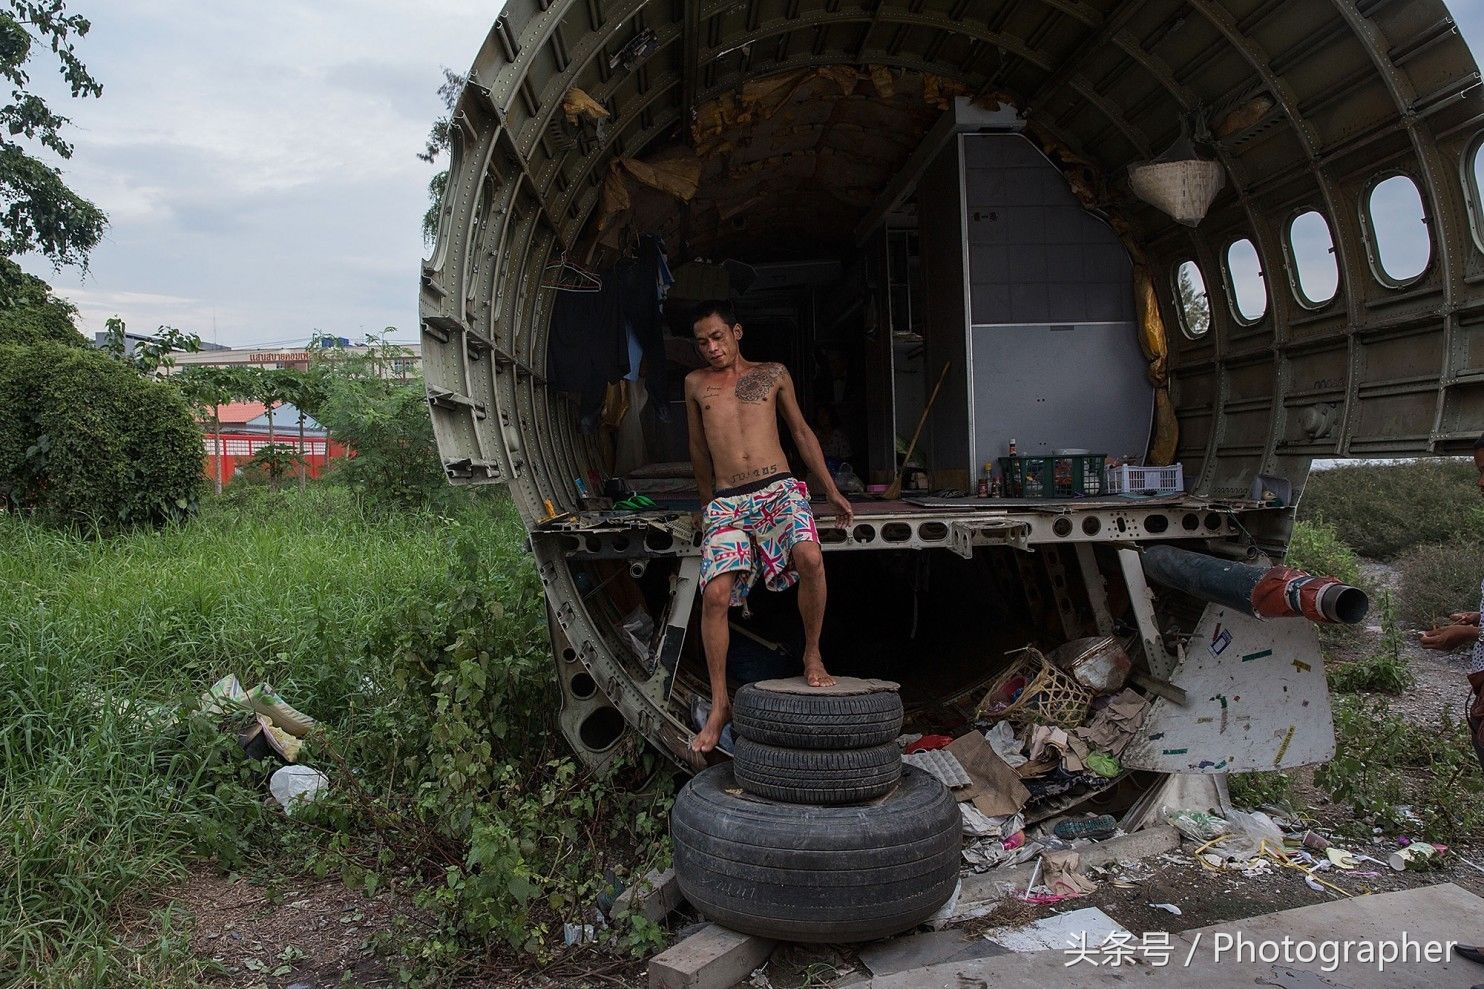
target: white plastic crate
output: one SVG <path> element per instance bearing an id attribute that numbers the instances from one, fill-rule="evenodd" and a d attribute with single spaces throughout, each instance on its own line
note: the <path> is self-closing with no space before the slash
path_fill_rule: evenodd
<path id="1" fill-rule="evenodd" d="M 1107 472 L 1109 494 L 1164 494 L 1184 493 L 1183 466 L 1178 463 L 1164 467 L 1122 466 L 1109 468 Z"/>

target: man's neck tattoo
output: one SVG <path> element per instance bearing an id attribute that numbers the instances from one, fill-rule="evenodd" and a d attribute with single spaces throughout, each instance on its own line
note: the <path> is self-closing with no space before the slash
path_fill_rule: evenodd
<path id="1" fill-rule="evenodd" d="M 757 404 L 766 401 L 772 394 L 783 372 L 782 366 L 776 363 L 762 364 L 748 371 L 739 378 L 735 387 L 735 397 L 741 402 Z"/>

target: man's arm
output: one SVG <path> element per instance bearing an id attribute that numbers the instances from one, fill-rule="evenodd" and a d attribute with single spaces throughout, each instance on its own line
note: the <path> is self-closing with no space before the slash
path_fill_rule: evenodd
<path id="1" fill-rule="evenodd" d="M 693 373 L 685 378 L 684 393 L 687 412 L 689 452 L 702 507 L 710 502 L 714 493 L 714 473 L 702 421 L 695 395 L 696 382 Z"/>
<path id="2" fill-rule="evenodd" d="M 791 377 L 786 368 L 781 368 L 777 407 L 808 469 L 824 487 L 824 492 L 846 526 L 853 520 L 853 509 L 848 501 L 837 488 L 829 471 L 817 437 L 806 421 L 798 405 Z"/>

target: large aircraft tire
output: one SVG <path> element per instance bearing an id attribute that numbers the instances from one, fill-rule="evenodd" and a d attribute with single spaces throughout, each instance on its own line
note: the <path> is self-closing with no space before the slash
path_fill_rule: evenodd
<path id="1" fill-rule="evenodd" d="M 949 899 L 958 883 L 962 818 L 948 790 L 936 779 L 911 766 L 904 768 L 899 786 L 874 802 L 845 806 L 786 804 L 761 799 L 738 788 L 730 764 L 704 770 L 684 786 L 670 816 L 676 875 L 685 898 L 708 919 L 741 932 L 788 941 L 821 943 L 864 941 L 901 933 L 926 920 Z"/>
<path id="2" fill-rule="evenodd" d="M 899 782 L 902 766 L 901 753 L 894 741 L 871 747 L 838 750 L 782 748 L 738 737 L 734 751 L 733 770 L 737 784 L 754 795 L 785 802 L 824 805 L 869 801 L 885 795 Z"/>
<path id="3" fill-rule="evenodd" d="M 903 705 L 896 691 L 841 695 L 781 693 L 746 685 L 737 691 L 733 704 L 732 721 L 735 735 L 760 743 L 788 748 L 837 749 L 865 748 L 893 741 L 900 734 L 903 721 Z"/>

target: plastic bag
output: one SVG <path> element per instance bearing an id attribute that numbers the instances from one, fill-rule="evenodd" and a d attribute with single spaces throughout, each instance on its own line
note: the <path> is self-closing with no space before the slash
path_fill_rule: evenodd
<path id="1" fill-rule="evenodd" d="M 1232 825 L 1225 819 L 1205 811 L 1188 809 L 1184 810 L 1166 812 L 1165 820 L 1184 836 L 1199 843 L 1204 844 L 1233 831 Z"/>

